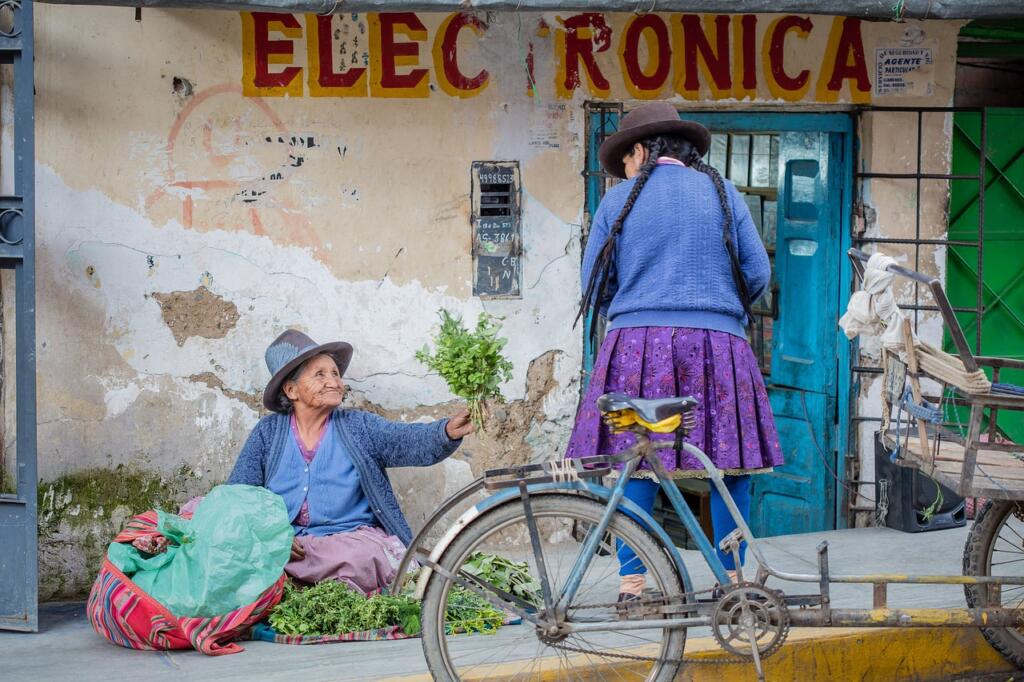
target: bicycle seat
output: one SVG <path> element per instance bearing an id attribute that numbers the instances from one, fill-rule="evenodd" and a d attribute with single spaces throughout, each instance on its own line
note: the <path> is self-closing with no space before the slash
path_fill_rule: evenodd
<path id="1" fill-rule="evenodd" d="M 677 415 L 684 415 L 697 406 L 697 401 L 691 397 L 677 397 L 658 399 L 649 399 L 633 398 L 621 393 L 609 393 L 598 397 L 597 406 L 602 413 L 616 412 L 626 410 L 633 410 L 644 422 L 656 423 Z"/>

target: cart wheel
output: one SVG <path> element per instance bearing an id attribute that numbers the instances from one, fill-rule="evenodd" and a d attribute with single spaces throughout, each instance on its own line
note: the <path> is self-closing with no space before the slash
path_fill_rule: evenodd
<path id="1" fill-rule="evenodd" d="M 1017 576 L 1024 575 L 1024 503 L 1000 500 L 986 503 L 977 514 L 965 546 L 963 571 L 965 575 L 985 576 L 990 575 Z M 981 632 L 989 643 L 1004 657 L 1019 668 L 1024 669 L 1024 628 L 981 628 Z M 1004 607 L 1024 608 L 1024 585 L 1005 586 L 1001 591 L 1001 603 Z M 969 607 L 980 608 L 986 605 L 987 585 L 965 585 L 966 600 Z"/>

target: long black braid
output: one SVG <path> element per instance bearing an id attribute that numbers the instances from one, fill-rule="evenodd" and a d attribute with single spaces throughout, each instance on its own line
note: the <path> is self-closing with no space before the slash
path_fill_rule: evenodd
<path id="1" fill-rule="evenodd" d="M 593 341 L 596 334 L 596 318 L 604 301 L 605 292 L 613 264 L 614 250 L 617 236 L 621 231 L 625 220 L 655 167 L 664 147 L 664 137 L 657 137 L 641 141 L 647 152 L 647 157 L 634 180 L 634 184 L 619 214 L 611 226 L 607 237 L 595 261 L 588 284 L 583 296 L 574 324 L 585 314 L 589 304 L 593 304 L 590 319 L 590 333 Z"/>
<path id="2" fill-rule="evenodd" d="M 622 209 L 609 230 L 609 234 L 598 255 L 593 268 L 576 317 L 577 322 L 591 306 L 589 333 L 592 341 L 596 341 L 596 318 L 603 304 L 608 281 L 612 272 L 615 243 L 626 219 L 656 165 L 659 157 L 667 156 L 681 161 L 696 170 L 708 175 L 716 188 L 723 216 L 723 241 L 730 258 L 732 272 L 743 308 L 749 319 L 753 317 L 747 286 L 741 270 L 738 256 L 732 238 L 732 228 L 733 218 L 729 198 L 721 175 L 715 168 L 703 162 L 700 153 L 687 139 L 677 136 L 658 136 L 640 141 L 647 152 L 647 157 L 638 174 Z"/>

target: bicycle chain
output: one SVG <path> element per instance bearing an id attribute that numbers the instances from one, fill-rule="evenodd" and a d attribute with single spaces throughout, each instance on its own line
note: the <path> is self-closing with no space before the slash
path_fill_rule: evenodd
<path id="1" fill-rule="evenodd" d="M 751 656 L 745 656 L 727 655 L 715 658 L 697 658 L 684 656 L 680 659 L 662 659 L 655 657 L 633 655 L 603 651 L 599 652 L 563 644 L 549 643 L 552 648 L 578 653 L 629 660 L 671 663 L 688 663 L 700 665 L 723 665 L 737 663 L 749 663 L 753 660 Z M 649 605 L 667 605 L 675 603 L 684 603 L 687 598 L 714 592 L 718 588 L 710 588 L 703 590 L 682 593 L 668 599 L 662 598 L 650 598 L 627 602 L 627 609 L 633 609 Z M 576 610 L 603 608 L 619 608 L 624 602 L 609 602 L 611 603 L 594 604 L 572 607 Z M 787 639 L 790 628 L 788 622 L 785 631 L 778 641 L 782 642 Z"/>
<path id="2" fill-rule="evenodd" d="M 627 602 L 611 602 L 607 603 L 591 604 L 580 606 L 572 606 L 571 609 L 576 610 L 580 610 L 602 608 L 619 608 L 625 605 L 627 609 L 633 609 L 637 607 L 651 605 L 667 605 L 677 603 L 684 603 L 687 598 L 709 593 L 714 593 L 716 588 L 707 588 L 709 589 L 681 593 L 670 598 L 667 601 L 665 597 L 652 597 L 645 599 L 634 600 Z"/>

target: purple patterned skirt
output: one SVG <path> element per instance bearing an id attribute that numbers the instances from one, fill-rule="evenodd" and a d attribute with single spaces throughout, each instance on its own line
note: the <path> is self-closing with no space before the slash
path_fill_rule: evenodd
<path id="1" fill-rule="evenodd" d="M 751 473 L 783 464 L 783 458 L 767 392 L 755 357 L 747 341 L 727 333 L 700 329 L 663 327 L 618 328 L 609 332 L 600 349 L 588 388 L 579 409 L 566 453 L 567 458 L 619 453 L 635 443 L 634 434 L 611 434 L 596 407 L 596 399 L 606 392 L 620 392 L 634 397 L 651 398 L 691 396 L 698 401 L 695 429 L 686 440 L 704 451 L 718 468 L 729 474 Z M 677 477 L 707 475 L 696 459 L 684 451 L 679 459 L 672 448 L 658 451 L 665 467 Z M 652 440 L 673 440 L 674 434 L 652 434 Z"/>

